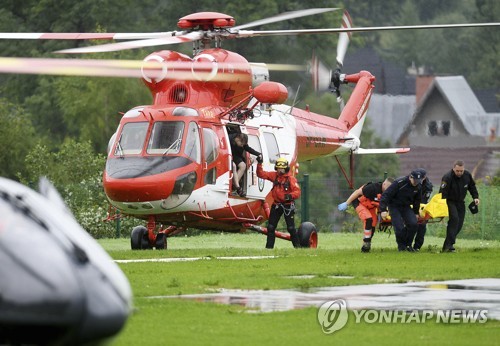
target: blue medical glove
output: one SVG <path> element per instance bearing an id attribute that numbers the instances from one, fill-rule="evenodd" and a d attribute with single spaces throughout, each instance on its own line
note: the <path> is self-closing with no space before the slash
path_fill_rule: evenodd
<path id="1" fill-rule="evenodd" d="M 347 202 L 344 202 L 338 205 L 338 209 L 339 211 L 343 211 L 347 210 L 348 206 Z"/>

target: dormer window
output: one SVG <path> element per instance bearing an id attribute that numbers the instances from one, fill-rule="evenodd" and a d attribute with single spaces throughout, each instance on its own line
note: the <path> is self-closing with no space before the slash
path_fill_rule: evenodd
<path id="1" fill-rule="evenodd" d="M 428 122 L 428 135 L 431 136 L 449 136 L 450 134 L 451 122 L 449 121 L 435 121 L 433 120 Z"/>
<path id="2" fill-rule="evenodd" d="M 437 134 L 437 122 L 435 121 L 429 121 L 428 126 L 428 134 L 431 136 L 436 136 Z"/>
<path id="3" fill-rule="evenodd" d="M 451 124 L 450 121 L 442 121 L 441 123 L 442 135 L 445 136 L 449 136 L 450 132 L 450 128 Z"/>

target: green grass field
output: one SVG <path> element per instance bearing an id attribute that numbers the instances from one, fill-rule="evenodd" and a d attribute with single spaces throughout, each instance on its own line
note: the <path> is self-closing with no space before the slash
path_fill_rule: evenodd
<path id="1" fill-rule="evenodd" d="M 226 305 L 181 299 L 149 298 L 157 296 L 215 292 L 220 289 L 295 289 L 303 291 L 316 287 L 339 286 L 393 282 L 449 280 L 473 278 L 500 278 L 500 242 L 457 239 L 457 253 L 439 253 L 443 238 L 427 237 L 421 253 L 397 253 L 394 237 L 383 233 L 376 234 L 372 244 L 372 252 L 368 254 L 360 253 L 361 234 L 319 234 L 319 249 L 292 249 L 290 242 L 278 239 L 274 250 L 264 250 L 265 236 L 253 233 L 238 234 L 212 233 L 197 236 L 169 238 L 168 250 L 131 251 L 129 239 L 106 239 L 98 241 L 114 259 L 205 257 L 203 260 L 180 262 L 159 262 L 121 263 L 120 266 L 129 279 L 134 293 L 134 311 L 123 330 L 110 344 L 117 345 L 254 345 L 258 344 L 321 345 L 325 344 L 348 345 L 400 345 L 441 344 L 468 345 L 472 344 L 489 345 L 498 344 L 500 332 L 500 321 L 490 319 L 484 324 L 442 324 L 432 320 L 418 324 L 354 323 L 352 312 L 346 327 L 330 335 L 324 334 L 318 324 L 316 307 L 280 312 L 260 313 L 235 305 Z M 231 256 L 276 256 L 268 259 L 227 260 L 218 258 Z M 334 276 L 350 276 L 353 278 L 338 278 Z M 297 276 L 312 275 L 306 279 Z"/>

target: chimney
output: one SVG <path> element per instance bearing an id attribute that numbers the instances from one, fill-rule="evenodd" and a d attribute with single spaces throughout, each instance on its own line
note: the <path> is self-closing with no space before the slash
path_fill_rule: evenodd
<path id="1" fill-rule="evenodd" d="M 423 97 L 426 92 L 431 84 L 435 77 L 436 76 L 426 75 L 417 75 L 416 80 L 416 105 L 418 106 L 422 97 Z"/>

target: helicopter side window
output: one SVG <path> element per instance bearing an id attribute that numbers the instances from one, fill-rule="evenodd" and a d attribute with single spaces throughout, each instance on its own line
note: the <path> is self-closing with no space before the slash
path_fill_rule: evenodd
<path id="1" fill-rule="evenodd" d="M 203 129 L 204 147 L 204 156 L 207 164 L 211 163 L 217 158 L 219 149 L 218 146 L 218 139 L 214 131 L 210 129 L 205 128 Z"/>
<path id="2" fill-rule="evenodd" d="M 262 151 L 258 136 L 253 135 L 248 135 L 248 145 L 252 148 L 259 152 L 263 152 Z"/>
<path id="3" fill-rule="evenodd" d="M 205 160 L 207 166 L 214 162 L 218 156 L 219 148 L 219 143 L 218 138 L 216 134 L 213 130 L 207 128 L 203 128 L 204 155 Z M 216 184 L 217 171 L 217 167 L 212 167 L 206 172 L 204 180 L 206 184 Z"/>
<path id="4" fill-rule="evenodd" d="M 271 163 L 275 163 L 278 157 L 279 158 L 280 156 L 280 152 L 278 146 L 278 144 L 274 135 L 275 134 L 264 132 L 264 137 L 268 151 L 269 159 Z"/>
<path id="5" fill-rule="evenodd" d="M 185 154 L 193 160 L 199 164 L 201 160 L 201 145 L 199 136 L 198 125 L 194 122 L 190 122 L 188 129 L 187 137 L 186 139 Z"/>
<path id="6" fill-rule="evenodd" d="M 181 147 L 184 128 L 184 122 L 156 122 L 153 127 L 148 145 L 147 152 L 149 154 L 161 154 L 165 155 L 172 154 L 178 154 Z"/>
<path id="7" fill-rule="evenodd" d="M 130 123 L 126 123 L 123 127 L 122 131 L 115 150 L 115 155 L 127 155 L 140 154 L 142 150 L 145 140 L 149 123 L 147 122 L 134 122 Z"/>

